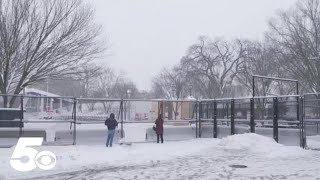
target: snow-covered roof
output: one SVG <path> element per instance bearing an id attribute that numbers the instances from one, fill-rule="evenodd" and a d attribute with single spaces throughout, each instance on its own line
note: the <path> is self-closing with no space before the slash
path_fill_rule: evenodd
<path id="1" fill-rule="evenodd" d="M 189 96 L 184 99 L 189 100 L 195 100 L 197 99 L 192 96 Z"/>
<path id="2" fill-rule="evenodd" d="M 35 93 L 43 95 L 41 96 L 56 97 L 60 97 L 60 95 L 55 94 L 41 90 L 33 88 L 25 88 L 25 93 Z M 23 92 L 19 93 L 22 94 L 22 93 Z"/>

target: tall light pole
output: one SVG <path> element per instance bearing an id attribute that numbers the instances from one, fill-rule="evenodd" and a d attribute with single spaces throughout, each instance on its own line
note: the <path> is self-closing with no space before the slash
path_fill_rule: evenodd
<path id="1" fill-rule="evenodd" d="M 192 94 L 192 89 L 193 87 L 190 83 L 189 88 L 189 95 L 191 98 Z"/>
<path id="2" fill-rule="evenodd" d="M 127 99 L 129 99 L 131 95 L 131 91 L 129 88 L 126 93 L 127 95 Z M 130 113 L 131 115 L 130 108 L 130 103 L 128 100 L 129 108 L 129 112 L 128 117 L 130 121 Z"/>

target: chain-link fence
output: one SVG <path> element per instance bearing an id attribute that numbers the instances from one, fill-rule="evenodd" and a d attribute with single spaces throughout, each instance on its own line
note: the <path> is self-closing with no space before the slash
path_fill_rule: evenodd
<path id="1" fill-rule="evenodd" d="M 306 145 L 311 148 L 320 149 L 320 126 L 319 128 L 320 120 L 320 94 L 304 94 L 302 104 L 303 102 L 303 107 L 301 113 L 303 113 L 303 118 L 302 131 L 304 135 L 306 141 Z"/>
<path id="2" fill-rule="evenodd" d="M 199 137 L 224 137 L 228 135 L 241 134 L 251 132 L 274 138 L 278 142 L 288 145 L 302 145 L 303 143 L 301 125 L 299 114 L 299 96 L 280 96 L 276 97 L 266 97 L 244 98 L 221 99 L 211 100 L 204 100 L 200 101 L 199 110 L 200 111 L 199 122 L 200 130 Z"/>
<path id="3" fill-rule="evenodd" d="M 243 98 L 196 100 L 152 100 L 130 99 L 97 99 L 54 96 L 20 95 L 1 95 L 0 102 L 0 138 L 17 138 L 23 136 L 39 136 L 44 137 L 46 143 L 65 144 L 103 144 L 107 133 L 104 122 L 113 112 L 119 123 L 117 134 L 118 139 L 124 138 L 128 141 L 137 142 L 154 141 L 156 136 L 152 126 L 160 113 L 165 121 L 164 130 L 166 140 L 178 140 L 196 138 L 220 138 L 229 135 L 251 132 L 274 138 L 278 142 L 288 145 L 300 145 L 304 147 L 306 143 L 306 137 L 316 137 L 320 132 L 319 126 L 320 112 L 320 96 L 316 94 L 306 94 L 302 96 L 286 96 Z"/>
<path id="4" fill-rule="evenodd" d="M 44 143 L 75 144 L 75 120 L 74 109 L 75 99 L 72 97 L 62 97 L 54 96 L 50 97 L 46 96 L 20 95 L 1 95 L 0 106 L 0 138 L 3 144 L 14 144 L 19 137 L 43 137 Z M 64 137 L 59 136 L 63 131 Z"/>

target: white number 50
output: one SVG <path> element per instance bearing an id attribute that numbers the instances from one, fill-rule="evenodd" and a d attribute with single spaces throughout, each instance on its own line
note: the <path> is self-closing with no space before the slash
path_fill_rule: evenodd
<path id="1" fill-rule="evenodd" d="M 10 162 L 11 166 L 15 169 L 19 171 L 24 172 L 30 171 L 38 167 L 41 169 L 45 170 L 52 169 L 56 164 L 56 157 L 52 152 L 48 151 L 43 151 L 39 153 L 36 149 L 29 147 L 32 146 L 41 146 L 43 141 L 43 137 L 38 137 L 36 138 L 20 138 L 12 155 Z"/>

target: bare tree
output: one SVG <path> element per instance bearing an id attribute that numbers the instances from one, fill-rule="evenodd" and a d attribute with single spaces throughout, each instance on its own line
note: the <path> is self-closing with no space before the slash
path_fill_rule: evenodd
<path id="1" fill-rule="evenodd" d="M 81 86 L 81 92 L 82 90 L 81 96 L 84 97 L 94 97 L 96 93 L 98 86 L 97 82 L 100 77 L 104 75 L 104 70 L 102 66 L 94 64 L 95 63 L 90 63 L 82 65 L 78 74 L 77 77 L 79 79 Z"/>
<path id="2" fill-rule="evenodd" d="M 118 75 L 118 76 L 115 81 L 112 88 L 111 87 L 110 95 L 115 98 L 126 99 L 134 99 L 138 97 L 139 96 L 139 92 L 134 82 L 133 82 L 122 75 Z M 129 101 L 124 101 L 123 107 L 124 109 L 124 119 L 130 118 L 131 110 L 130 112 L 131 106 L 131 102 Z"/>
<path id="3" fill-rule="evenodd" d="M 186 74 L 181 67 L 177 66 L 176 66 L 171 69 L 169 69 L 165 68 L 153 81 L 153 92 L 157 93 L 157 95 L 161 95 L 163 96 L 159 98 L 174 99 L 179 100 L 186 96 L 188 91 L 187 90 L 188 83 L 186 78 Z M 173 109 L 174 113 L 174 117 L 176 120 L 177 116 L 178 109 L 181 105 L 181 103 L 176 102 L 174 105 Z"/>
<path id="4" fill-rule="evenodd" d="M 139 94 L 139 92 L 135 84 L 135 83 L 130 80 L 126 78 L 121 75 L 118 75 L 118 76 L 113 84 L 113 85 L 110 92 L 111 97 L 123 99 L 132 98 L 136 98 Z M 128 90 L 130 90 L 130 96 L 129 98 Z"/>
<path id="5" fill-rule="evenodd" d="M 203 97 L 208 98 L 213 98 L 222 97 L 226 95 L 228 89 L 232 84 L 236 74 L 236 70 L 239 65 L 243 62 L 242 60 L 245 54 L 245 47 L 242 41 L 238 40 L 231 42 L 226 41 L 221 39 L 217 39 L 213 41 L 206 37 L 200 37 L 198 42 L 190 47 L 185 57 L 182 58 L 181 63 L 184 69 L 187 73 L 188 79 L 193 81 L 194 87 Z"/>
<path id="6" fill-rule="evenodd" d="M 164 96 L 160 98 L 172 99 L 176 99 L 178 100 L 186 96 L 187 91 L 186 90 L 187 81 L 186 79 L 186 75 L 182 68 L 178 66 L 176 66 L 171 69 L 165 68 L 158 74 L 158 76 L 153 79 L 153 87 L 154 91 L 158 91 L 159 92 Z"/>
<path id="7" fill-rule="evenodd" d="M 258 42 L 248 42 L 246 45 L 246 54 L 243 63 L 239 66 L 237 68 L 236 80 L 243 86 L 249 91 L 247 92 L 253 93 L 253 88 L 252 75 L 258 75 L 274 77 L 285 77 L 288 75 L 279 64 L 275 55 L 277 51 L 271 44 L 264 43 Z M 296 86 L 293 86 L 290 87 L 288 83 L 284 83 L 267 79 L 255 79 L 255 95 L 258 96 L 279 95 L 288 93 L 295 90 L 291 88 Z M 267 116 L 268 110 L 267 106 L 269 99 L 265 98 L 260 99 L 254 99 L 257 106 L 257 118 L 262 118 Z"/>
<path id="8" fill-rule="evenodd" d="M 110 94 L 112 97 L 112 88 L 114 87 L 115 79 L 116 81 L 116 76 L 113 70 L 109 67 L 104 67 L 100 74 L 93 80 L 94 84 L 94 88 L 91 94 L 92 94 L 92 97 L 97 98 L 109 98 Z M 104 101 L 102 102 L 104 110 L 105 113 L 109 113 L 110 110 L 112 110 L 113 102 Z"/>
<path id="9" fill-rule="evenodd" d="M 157 76 L 152 79 L 152 84 L 151 91 L 150 93 L 152 98 L 159 99 L 167 99 L 169 98 L 168 93 L 166 90 L 167 89 L 161 88 L 163 87 L 163 83 L 161 78 L 160 78 L 158 74 Z"/>
<path id="10" fill-rule="evenodd" d="M 101 54 L 104 49 L 98 38 L 101 33 L 101 28 L 93 23 L 93 17 L 94 11 L 80 0 L 43 0 L 39 1 L 35 0 L 0 0 L 0 92 L 4 94 L 12 93 L 17 94 L 25 87 L 36 82 L 42 81 L 49 77 L 56 78 L 66 77 L 75 73 L 79 64 L 89 61 Z M 14 98 L 12 98 L 9 105 L 13 104 Z M 7 107 L 7 99 L 5 98 L 4 103 Z"/>
<path id="11" fill-rule="evenodd" d="M 267 34 L 268 40 L 272 41 L 274 45 L 278 50 L 278 56 L 284 70 L 289 73 L 292 78 L 299 79 L 303 85 L 314 92 L 320 92 L 320 61 L 319 57 L 320 45 L 320 0 L 299 0 L 295 6 L 289 10 L 278 13 L 276 17 L 270 20 L 269 25 L 270 29 Z"/>
<path id="12" fill-rule="evenodd" d="M 237 72 L 236 76 L 239 83 L 245 87 L 251 94 L 253 89 L 252 75 L 258 75 L 274 77 L 280 77 L 285 78 L 289 75 L 284 71 L 282 66 L 279 64 L 278 59 L 276 55 L 278 51 L 270 44 L 258 42 L 247 42 L 246 47 L 246 54 L 242 63 L 238 66 L 236 70 Z M 270 80 L 257 79 L 255 82 L 255 94 L 258 96 L 265 96 L 275 94 L 285 94 L 293 91 L 294 89 L 288 87 L 288 83 L 284 83 Z"/>
<path id="13" fill-rule="evenodd" d="M 97 91 L 93 94 L 96 94 L 92 97 L 108 98 L 111 94 L 112 89 L 114 86 L 117 76 L 114 72 L 112 68 L 108 67 L 104 67 L 101 74 L 99 75 L 95 81 L 96 86 L 95 91 Z"/>

